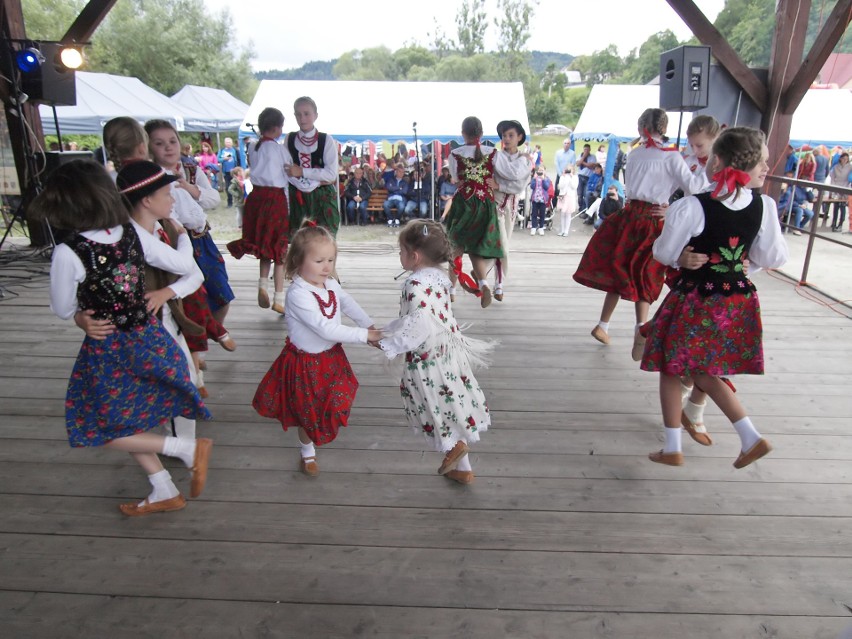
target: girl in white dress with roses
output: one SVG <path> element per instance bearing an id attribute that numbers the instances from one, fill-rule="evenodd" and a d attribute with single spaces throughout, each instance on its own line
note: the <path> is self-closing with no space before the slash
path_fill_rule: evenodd
<path id="1" fill-rule="evenodd" d="M 422 433 L 433 448 L 446 454 L 437 473 L 462 484 L 470 484 L 474 477 L 468 456 L 469 444 L 479 441 L 480 433 L 488 429 L 491 421 L 484 394 L 472 372 L 472 367 L 485 364 L 484 358 L 492 347 L 491 343 L 463 336 L 452 312 L 449 291 L 451 282 L 443 265 L 451 261 L 454 252 L 445 231 L 439 223 L 426 220 L 411 220 L 399 234 L 401 265 L 412 273 L 403 286 L 400 305 L 400 317 L 383 329 L 385 337 L 377 343 L 390 359 L 404 354 L 404 368 L 400 385 L 406 417 L 415 432 Z"/>

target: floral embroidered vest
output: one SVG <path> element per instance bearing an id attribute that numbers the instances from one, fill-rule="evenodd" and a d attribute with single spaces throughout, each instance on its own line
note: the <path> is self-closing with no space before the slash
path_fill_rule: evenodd
<path id="1" fill-rule="evenodd" d="M 492 189 L 486 181 L 494 176 L 494 172 L 492 159 L 493 153 L 487 155 L 483 153 L 483 158 L 478 162 L 473 158 L 469 158 L 458 155 L 455 156 L 457 163 L 457 173 L 459 180 L 458 191 L 467 200 L 473 197 L 483 201 L 494 200 Z"/>
<path id="2" fill-rule="evenodd" d="M 81 310 L 95 310 L 95 319 L 109 319 L 119 330 L 127 331 L 147 323 L 149 319 L 145 298 L 144 255 L 140 241 L 133 226 L 129 223 L 124 225 L 122 238 L 114 244 L 104 244 L 92 241 L 79 234 L 74 235 L 65 242 L 82 261 L 86 271 L 85 279 L 78 287 L 77 297 Z"/>
<path id="3" fill-rule="evenodd" d="M 694 252 L 710 255 L 710 260 L 698 270 L 681 269 L 680 276 L 675 285 L 675 289 L 688 291 L 696 288 L 702 296 L 717 295 L 728 296 L 737 293 L 749 293 L 756 289 L 744 272 L 743 263 L 760 228 L 763 214 L 763 202 L 759 195 L 754 196 L 751 203 L 742 210 L 731 210 L 722 203 L 710 197 L 709 192 L 696 195 L 703 207 L 705 219 L 704 230 L 690 241 Z"/>

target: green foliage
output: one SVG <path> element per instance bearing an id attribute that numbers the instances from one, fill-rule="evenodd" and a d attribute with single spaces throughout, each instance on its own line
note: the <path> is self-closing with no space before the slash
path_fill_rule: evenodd
<path id="1" fill-rule="evenodd" d="M 76 18 L 82 8 L 86 4 L 85 0 L 22 0 L 22 7 L 27 37 L 37 40 L 59 40 L 66 32 Z"/>
<path id="2" fill-rule="evenodd" d="M 334 75 L 341 80 L 359 80 L 392 81 L 405 79 L 400 72 L 400 68 L 395 59 L 395 55 L 385 46 L 351 51 L 341 56 L 333 68 Z"/>
<path id="3" fill-rule="evenodd" d="M 676 47 L 680 44 L 674 33 L 669 30 L 665 30 L 652 35 L 639 47 L 638 51 L 634 49 L 626 58 L 623 72 L 619 78 L 619 83 L 630 84 L 646 84 L 659 74 L 661 53 Z"/>
<path id="4" fill-rule="evenodd" d="M 262 80 L 266 79 L 275 80 L 311 80 L 328 81 L 336 79 L 333 72 L 333 68 L 337 61 L 336 59 L 329 61 L 311 61 L 296 69 L 259 71 L 254 74 L 257 80 Z"/>
<path id="5" fill-rule="evenodd" d="M 580 71 L 589 87 L 612 80 L 617 80 L 623 71 L 625 64 L 619 55 L 615 44 L 610 44 L 609 46 L 590 55 L 579 56 L 572 61 L 571 68 Z"/>
<path id="6" fill-rule="evenodd" d="M 529 65 L 533 73 L 538 74 L 543 74 L 550 64 L 555 64 L 558 70 L 570 65 L 575 56 L 565 53 L 534 51 L 530 52 Z"/>
<path id="7" fill-rule="evenodd" d="M 563 105 L 560 99 L 555 96 L 549 96 L 542 92 L 533 96 L 527 100 L 527 112 L 530 123 L 532 127 L 544 126 L 549 123 L 553 123 L 560 122 L 563 109 Z"/>
<path id="8" fill-rule="evenodd" d="M 531 75 L 529 67 L 529 55 L 526 49 L 526 44 L 530 36 L 529 25 L 534 14 L 534 6 L 526 0 L 498 0 L 498 17 L 493 21 L 498 29 L 498 50 L 502 58 L 503 75 L 508 81 L 528 80 Z M 532 0 L 536 5 L 538 0 Z"/>
<path id="9" fill-rule="evenodd" d="M 771 46 L 775 23 L 775 0 L 728 0 L 724 8 L 719 14 L 715 23 L 716 28 L 724 35 L 746 64 L 750 66 L 765 67 L 769 64 Z"/>
<path id="10" fill-rule="evenodd" d="M 564 119 L 562 123 L 574 128 L 590 95 L 591 89 L 587 87 L 580 87 L 578 88 L 566 89 L 564 92 Z"/>
<path id="11" fill-rule="evenodd" d="M 455 20 L 457 28 L 458 47 L 464 55 L 468 56 L 484 52 L 484 37 L 488 22 L 485 10 L 485 0 L 463 0 L 457 12 Z"/>

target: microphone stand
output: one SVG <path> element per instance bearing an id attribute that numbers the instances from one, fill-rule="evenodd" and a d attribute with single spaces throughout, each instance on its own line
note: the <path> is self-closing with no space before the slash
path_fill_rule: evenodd
<path id="1" fill-rule="evenodd" d="M 420 217 L 423 182 L 422 168 L 420 164 L 419 147 L 417 133 L 417 125 L 416 121 L 412 124 L 414 136 L 415 154 L 418 178 L 420 183 L 420 187 L 418 190 L 417 209 L 416 213 L 418 218 Z"/>

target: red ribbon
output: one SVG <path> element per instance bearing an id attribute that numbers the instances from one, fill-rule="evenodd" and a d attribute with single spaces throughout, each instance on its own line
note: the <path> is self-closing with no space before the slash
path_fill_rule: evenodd
<path id="1" fill-rule="evenodd" d="M 171 243 L 167 234 L 164 229 L 160 228 L 161 229 L 157 229 L 158 234 L 162 242 L 170 246 L 171 246 Z"/>
<path id="2" fill-rule="evenodd" d="M 749 174 L 741 170 L 730 167 L 726 167 L 712 175 L 712 180 L 717 183 L 715 188 L 710 197 L 716 198 L 724 186 L 727 193 L 733 193 L 737 186 L 745 186 L 750 182 L 750 178 Z"/>
<path id="3" fill-rule="evenodd" d="M 467 274 L 462 271 L 462 256 L 458 256 L 453 261 L 453 271 L 457 276 L 460 283 L 466 288 L 472 291 L 477 297 L 481 297 L 482 293 L 479 289 L 478 284 Z"/>
<path id="4" fill-rule="evenodd" d="M 300 206 L 304 206 L 305 202 L 304 197 L 302 191 L 296 189 L 295 196 L 295 198 L 297 202 Z"/>
<path id="5" fill-rule="evenodd" d="M 656 140 L 652 138 L 651 133 L 647 129 L 643 129 L 643 134 L 646 138 L 645 147 L 648 148 L 655 148 L 664 151 L 672 151 L 677 150 L 673 147 L 664 147 L 659 144 Z"/>
<path id="6" fill-rule="evenodd" d="M 314 220 L 310 219 L 306 219 L 305 222 L 306 225 L 310 227 L 315 227 L 318 225 L 317 224 Z"/>
<path id="7" fill-rule="evenodd" d="M 700 166 L 706 166 L 709 156 L 707 157 L 701 158 L 696 156 Z"/>

